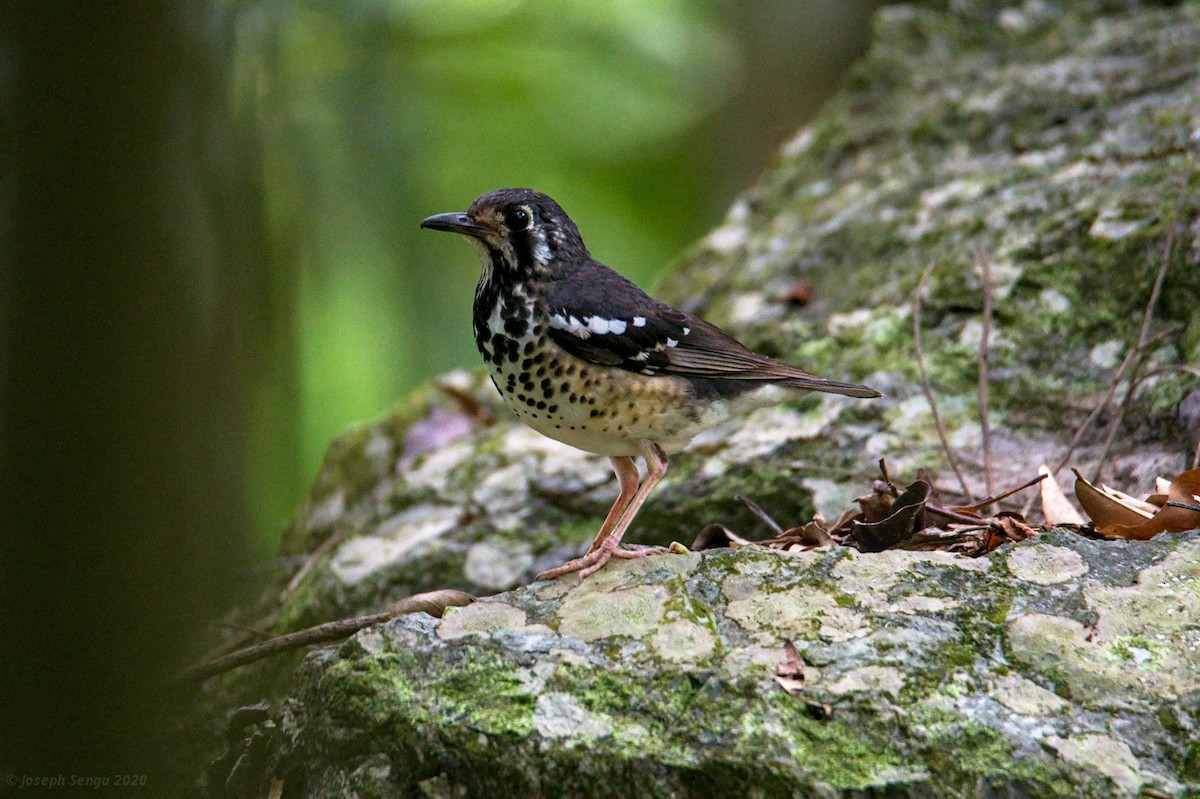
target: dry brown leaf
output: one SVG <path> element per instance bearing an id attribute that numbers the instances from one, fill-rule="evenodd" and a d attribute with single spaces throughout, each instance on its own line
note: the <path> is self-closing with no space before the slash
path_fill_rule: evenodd
<path id="1" fill-rule="evenodd" d="M 803 692 L 805 681 L 805 665 L 803 660 L 799 655 L 792 641 L 785 641 L 784 647 L 786 660 L 776 665 L 776 672 L 773 678 L 789 695 L 796 696 Z"/>
<path id="2" fill-rule="evenodd" d="M 879 552 L 888 549 L 924 528 L 925 503 L 930 491 L 930 485 L 922 480 L 917 480 L 908 486 L 894 501 L 891 514 L 877 522 L 852 522 L 850 537 L 857 543 L 861 552 Z"/>
<path id="3" fill-rule="evenodd" d="M 1085 520 L 1069 501 L 1062 490 L 1053 473 L 1045 463 L 1039 467 L 1039 474 L 1047 475 L 1040 485 L 1042 511 L 1046 526 L 1053 527 L 1068 524 L 1084 524 Z"/>
<path id="4" fill-rule="evenodd" d="M 800 527 L 791 528 L 783 532 L 776 540 L 779 544 L 792 545 L 798 545 L 806 547 L 818 547 L 832 545 L 834 542 L 825 525 L 820 521 L 815 519 Z"/>
<path id="5" fill-rule="evenodd" d="M 1152 517 L 1155 509 L 1147 504 L 1106 486 L 1098 487 L 1087 481 L 1077 469 L 1072 469 L 1076 476 L 1075 491 L 1078 501 L 1098 529 L 1119 525 L 1130 526 L 1139 525 Z"/>
<path id="6" fill-rule="evenodd" d="M 805 703 L 806 708 L 812 718 L 818 721 L 827 721 L 831 719 L 834 713 L 833 709 L 830 705 L 812 700 L 806 700 Z"/>
<path id="7" fill-rule="evenodd" d="M 872 487 L 872 493 L 855 498 L 861 509 L 864 523 L 873 523 L 882 521 L 890 515 L 892 506 L 895 501 L 895 497 L 891 492 L 891 485 L 882 481 L 875 481 Z"/>
<path id="8" fill-rule="evenodd" d="M 1145 540 L 1163 532 L 1183 532 L 1200 527 L 1200 512 L 1175 505 L 1166 505 L 1155 513 L 1151 519 L 1135 524 L 1114 524 L 1103 528 L 1097 523 L 1098 531 L 1107 536 L 1129 539 Z M 1192 469 L 1179 475 L 1171 481 L 1168 492 L 1168 500 L 1189 504 L 1200 504 L 1200 469 Z"/>
<path id="9" fill-rule="evenodd" d="M 992 525 L 997 528 L 1012 541 L 1021 541 L 1037 535 L 1037 531 L 1028 525 L 1020 514 L 1005 512 L 1000 514 L 992 520 Z"/>
<path id="10" fill-rule="evenodd" d="M 397 601 L 388 608 L 387 612 L 393 616 L 398 616 L 412 613 L 423 612 L 440 619 L 446 608 L 464 606 L 473 602 L 475 598 L 466 592 L 452 589 L 441 589 L 413 595 Z"/>
<path id="11" fill-rule="evenodd" d="M 746 545 L 754 543 L 739 536 L 720 524 L 709 524 L 700 531 L 690 549 L 695 552 L 711 549 L 730 547 L 735 549 Z"/>

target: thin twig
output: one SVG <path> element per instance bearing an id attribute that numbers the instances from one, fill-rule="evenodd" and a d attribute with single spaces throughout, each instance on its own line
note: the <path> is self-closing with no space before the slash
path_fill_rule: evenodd
<path id="1" fill-rule="evenodd" d="M 1097 418 L 1108 409 L 1125 373 L 1135 361 L 1140 358 L 1142 351 L 1136 347 L 1128 353 L 1116 370 L 1104 395 L 1077 430 L 1062 458 L 1051 470 L 1055 476 L 1071 461 L 1076 450 L 1083 438 Z M 1181 326 L 1174 326 L 1161 331 L 1149 339 L 1146 345 L 1147 349 L 1181 330 Z M 1036 497 L 1031 497 L 1023 507 L 1021 513 L 1028 516 Z"/>
<path id="2" fill-rule="evenodd" d="M 1157 303 L 1170 263 L 1179 229 L 1178 208 L 1177 208 L 1165 242 L 1160 266 L 1148 301 L 1144 312 L 1136 350 L 1140 354 L 1133 364 L 1128 388 L 1120 405 L 1115 419 L 1111 422 L 1105 440 L 1103 450 L 1096 468 L 1097 475 L 1102 470 L 1106 462 L 1117 434 L 1121 427 L 1126 412 L 1133 399 L 1135 391 L 1140 381 L 1138 374 L 1144 362 L 1144 357 L 1149 341 L 1154 308 Z"/>
<path id="3" fill-rule="evenodd" d="M 980 518 L 956 512 L 955 510 L 932 503 L 926 502 L 925 507 L 926 513 L 940 517 L 950 522 L 972 525 L 980 523 Z"/>
<path id="4" fill-rule="evenodd" d="M 464 592 L 445 589 L 416 595 L 397 601 L 384 612 L 338 620 L 276 637 L 265 642 L 244 648 L 185 669 L 174 679 L 178 682 L 200 682 L 213 676 L 274 654 L 310 645 L 342 639 L 366 627 L 385 622 L 401 615 L 423 611 L 440 618 L 446 607 L 467 605 L 475 599 Z"/>
<path id="5" fill-rule="evenodd" d="M 936 266 L 936 261 L 931 261 L 922 274 L 913 295 L 912 306 L 915 348 L 918 367 L 921 375 L 923 391 L 929 405 L 943 451 L 962 488 L 963 495 L 968 498 L 972 496 L 964 477 L 950 448 L 944 427 L 941 421 L 937 404 L 929 380 L 925 362 L 921 326 L 921 312 L 927 280 Z"/>
<path id="6" fill-rule="evenodd" d="M 1101 400 L 1093 409 L 1077 430 L 1065 454 L 1053 469 L 1055 475 L 1070 462 L 1075 451 L 1096 418 L 1108 408 L 1123 376 L 1135 360 L 1140 357 L 1141 353 L 1140 349 L 1134 348 L 1126 356 L 1115 372 L 1109 386 Z M 1146 346 L 1151 346 L 1177 332 L 1178 328 L 1161 331 L 1149 340 Z"/>
<path id="7" fill-rule="evenodd" d="M 990 496 L 993 492 L 992 460 L 990 434 L 990 425 L 988 417 L 989 405 L 989 363 L 990 334 L 993 310 L 993 293 L 991 277 L 991 264 L 982 242 L 976 242 L 976 255 L 981 271 L 983 299 L 982 335 L 978 355 L 978 400 L 981 429 L 985 487 L 986 494 Z"/>
<path id="8" fill-rule="evenodd" d="M 758 505 L 747 497 L 741 494 L 736 494 L 735 499 L 743 503 L 756 517 L 770 528 L 776 537 L 781 536 L 784 532 L 783 528 Z"/>
<path id="9" fill-rule="evenodd" d="M 335 545 L 343 539 L 343 528 L 339 526 L 335 529 L 311 552 L 280 594 L 279 601 L 281 605 L 285 603 L 315 566 L 320 559 L 331 551 Z"/>
<path id="10" fill-rule="evenodd" d="M 883 482 L 894 488 L 887 467 L 885 458 L 881 457 L 878 462 L 878 467 L 882 476 Z"/>
<path id="11" fill-rule="evenodd" d="M 970 505 L 962 506 L 957 506 L 962 510 L 977 510 L 992 504 L 997 503 L 1019 492 L 1036 485 L 1050 475 L 1040 473 L 1037 477 L 1016 488 L 1010 490 L 995 496 L 990 496 L 985 499 Z"/>

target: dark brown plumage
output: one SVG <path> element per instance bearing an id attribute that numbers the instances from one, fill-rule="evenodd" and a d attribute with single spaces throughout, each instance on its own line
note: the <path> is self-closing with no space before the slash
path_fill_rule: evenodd
<path id="1" fill-rule="evenodd" d="M 817 391 L 864 398 L 881 396 L 866 386 L 827 380 L 753 352 L 709 322 L 649 297 L 636 285 L 591 257 L 574 223 L 552 198 L 528 189 L 504 189 L 480 196 L 465 213 L 442 214 L 424 219 L 422 227 L 466 235 L 482 256 L 482 275 L 476 291 L 473 321 L 476 342 L 498 391 L 522 420 L 543 434 L 584 450 L 609 456 L 622 488 L 587 555 L 538 576 L 551 578 L 577 569 L 585 578 L 612 557 L 637 558 L 648 554 L 646 549 L 626 550 L 618 544 L 646 497 L 666 472 L 668 453 L 677 451 L 699 432 L 740 412 L 786 400 L 790 391 Z M 641 481 L 633 458 L 639 454 L 647 461 L 647 476 Z"/>

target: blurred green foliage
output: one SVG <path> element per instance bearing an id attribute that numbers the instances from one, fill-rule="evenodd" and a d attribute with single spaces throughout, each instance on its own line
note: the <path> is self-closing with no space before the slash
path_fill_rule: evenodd
<path id="1" fill-rule="evenodd" d="M 869 2 L 768 2 L 735 8 L 699 0 L 585 2 L 581 0 L 363 0 L 359 2 L 230 2 L 215 7 L 229 55 L 229 107 L 236 123 L 255 131 L 261 147 L 262 184 L 272 256 L 273 296 L 288 323 L 277 327 L 252 405 L 251 477 L 256 527 L 265 534 L 264 553 L 293 510 L 331 437 L 349 424 L 380 415 L 401 395 L 430 374 L 477 362 L 470 338 L 469 313 L 478 266 L 472 250 L 444 237 L 422 235 L 416 224 L 430 213 L 464 209 L 477 194 L 504 186 L 528 186 L 555 196 L 579 223 L 593 254 L 645 286 L 677 251 L 714 223 L 732 192 L 763 166 L 761 159 L 810 115 L 865 39 Z"/>

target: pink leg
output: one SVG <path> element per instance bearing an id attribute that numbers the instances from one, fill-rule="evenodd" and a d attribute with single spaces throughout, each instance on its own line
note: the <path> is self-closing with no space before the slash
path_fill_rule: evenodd
<path id="1" fill-rule="evenodd" d="M 647 476 L 621 511 L 611 529 L 606 533 L 605 529 L 617 508 L 616 504 L 586 555 L 538 575 L 538 579 L 552 579 L 573 571 L 580 571 L 581 580 L 592 574 L 612 557 L 632 559 L 644 557 L 654 551 L 645 549 L 631 550 L 620 548 L 620 541 L 636 514 L 650 493 L 666 474 L 668 464 L 665 453 L 659 445 L 651 443 L 642 448 L 647 465 Z M 618 469 L 618 476 L 623 480 L 623 496 L 625 478 Z M 618 468 L 614 457 L 614 469 Z"/>
<path id="2" fill-rule="evenodd" d="M 627 456 L 614 456 L 609 459 L 618 478 L 620 486 L 620 492 L 589 549 L 589 553 L 597 550 L 609 536 L 621 516 L 622 512 L 636 493 L 639 486 L 639 473 L 633 457 Z"/>

